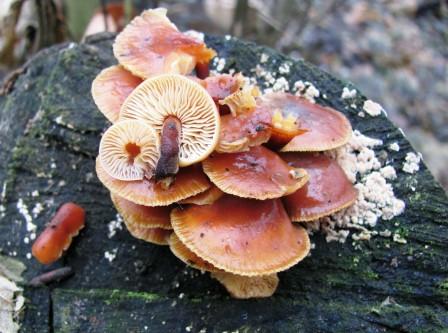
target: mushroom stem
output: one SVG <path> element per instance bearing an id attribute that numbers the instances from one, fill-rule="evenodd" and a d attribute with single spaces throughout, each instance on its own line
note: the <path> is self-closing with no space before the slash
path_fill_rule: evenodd
<path id="1" fill-rule="evenodd" d="M 178 173 L 179 165 L 179 151 L 180 147 L 179 144 L 181 132 L 181 123 L 178 118 L 173 116 L 168 116 L 164 121 L 161 134 L 160 157 L 157 164 L 155 172 L 155 179 L 158 181 L 163 179 L 167 177 L 171 177 Z"/>
<path id="2" fill-rule="evenodd" d="M 195 68 L 196 74 L 196 76 L 200 79 L 206 79 L 209 75 L 209 64 L 206 62 L 202 63 L 197 63 Z"/>

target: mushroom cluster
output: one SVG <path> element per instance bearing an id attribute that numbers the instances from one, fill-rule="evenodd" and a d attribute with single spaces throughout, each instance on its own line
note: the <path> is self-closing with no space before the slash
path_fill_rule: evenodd
<path id="1" fill-rule="evenodd" d="M 277 273 L 293 266 L 306 257 L 310 250 L 309 236 L 302 224 L 333 213 L 352 204 L 358 194 L 339 165 L 321 152 L 339 147 L 348 141 L 352 132 L 350 123 L 341 113 L 287 93 L 273 93 L 262 95 L 256 86 L 250 85 L 241 74 L 233 75 L 223 74 L 208 76 L 208 62 L 217 54 L 201 41 L 179 31 L 167 18 L 165 9 L 146 10 L 131 22 L 116 38 L 113 49 L 119 64 L 103 70 L 92 83 L 92 95 L 100 111 L 113 123 L 102 136 L 96 166 L 97 177 L 110 191 L 113 204 L 122 216 L 129 232 L 135 237 L 158 245 L 168 245 L 174 255 L 191 267 L 210 272 L 236 298 L 267 297 L 275 293 L 278 283 Z"/>

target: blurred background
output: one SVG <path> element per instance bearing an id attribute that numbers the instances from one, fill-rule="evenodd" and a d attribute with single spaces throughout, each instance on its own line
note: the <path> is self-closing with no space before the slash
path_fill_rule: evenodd
<path id="1" fill-rule="evenodd" d="M 194 29 L 213 34 L 230 34 L 272 47 L 294 58 L 303 58 L 338 77 L 351 81 L 369 98 L 383 105 L 392 120 L 403 129 L 417 150 L 422 152 L 426 162 L 438 180 L 448 189 L 448 0 L 377 0 L 373 1 L 351 0 L 202 0 L 176 1 L 122 0 L 0 0 L 0 78 L 5 79 L 40 49 L 64 41 L 80 41 L 87 35 L 103 31 L 119 31 L 134 16 L 146 8 L 161 6 L 168 8 L 170 17 L 181 30 Z"/>

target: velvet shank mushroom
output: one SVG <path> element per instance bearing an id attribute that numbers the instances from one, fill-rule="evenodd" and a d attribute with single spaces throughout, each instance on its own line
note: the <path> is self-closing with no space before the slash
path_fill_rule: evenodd
<path id="1" fill-rule="evenodd" d="M 331 159 L 325 155 L 313 153 L 284 153 L 281 156 L 290 166 L 304 168 L 310 176 L 308 183 L 294 193 L 282 198 L 286 209 L 291 219 L 298 222 L 315 220 L 321 217 L 329 215 L 353 204 L 357 197 L 358 193 L 351 183 L 342 169 L 335 160 Z"/>
<path id="2" fill-rule="evenodd" d="M 179 201 L 180 204 L 187 204 L 206 205 L 211 204 L 220 198 L 220 197 L 225 194 L 217 187 L 213 185 L 209 188 L 209 189 L 203 192 L 191 197 Z"/>
<path id="3" fill-rule="evenodd" d="M 123 103 L 128 96 L 142 81 L 140 78 L 133 75 L 122 67 L 117 65 L 106 68 L 93 80 L 91 92 L 95 103 L 103 115 L 110 121 L 114 123 L 118 120 L 120 109 Z"/>
<path id="4" fill-rule="evenodd" d="M 273 295 L 277 288 L 279 281 L 277 274 L 273 274 L 261 276 L 242 276 L 226 272 L 219 271 L 221 272 L 214 272 L 210 275 L 219 281 L 226 289 L 232 297 L 240 299 L 259 298 L 269 297 Z"/>
<path id="5" fill-rule="evenodd" d="M 142 121 L 154 128 L 161 137 L 160 159 L 157 164 L 155 175 L 157 180 L 177 174 L 179 166 L 184 167 L 204 160 L 214 149 L 218 141 L 220 126 L 220 118 L 219 113 L 211 97 L 201 85 L 181 75 L 167 74 L 146 80 L 136 88 L 126 100 L 121 109 L 120 120 L 135 119 Z"/>
<path id="6" fill-rule="evenodd" d="M 139 205 L 111 193 L 111 198 L 114 205 L 118 212 L 122 217 L 126 224 L 144 228 L 157 228 L 171 230 L 172 228 L 170 218 L 171 206 L 166 206 L 154 207 Z"/>
<path id="7" fill-rule="evenodd" d="M 301 226 L 293 226 L 280 200 L 260 200 L 244 199 L 225 195 L 212 204 L 199 206 L 193 205 L 183 209 L 174 209 L 171 214 L 171 221 L 175 232 L 179 238 L 191 251 L 217 268 L 239 275 L 250 276 L 266 275 L 287 269 L 300 261 L 309 253 L 310 243 L 307 232 Z"/>
<path id="8" fill-rule="evenodd" d="M 135 120 L 125 120 L 117 123 L 110 127 L 104 134 L 100 142 L 99 153 L 99 160 L 103 169 L 111 176 L 119 180 L 131 181 L 134 180 L 141 180 L 145 177 L 149 179 L 152 177 L 158 159 L 159 151 L 159 140 L 157 134 L 152 127 L 142 122 Z"/>
<path id="9" fill-rule="evenodd" d="M 132 181 L 125 181 L 117 179 L 109 175 L 103 168 L 97 158 L 96 167 L 96 172 L 99 179 L 111 192 L 127 200 L 140 205 L 149 206 L 166 206 L 202 192 L 208 189 L 211 185 L 209 181 L 198 165 L 182 168 L 176 177 L 176 181 L 167 189 L 162 184 L 158 183 L 153 179 L 147 179 Z"/>
<path id="10" fill-rule="evenodd" d="M 166 16 L 167 9 L 159 8 L 145 11 L 140 15 L 133 19 L 117 37 L 113 46 L 113 51 L 120 64 L 132 73 L 145 79 L 156 75 L 165 73 L 186 74 L 190 73 L 195 67 L 197 63 L 203 63 L 208 64 L 209 60 L 214 57 L 216 53 L 211 49 L 207 48 L 203 42 L 180 32 L 176 27 Z"/>
<path id="11" fill-rule="evenodd" d="M 169 245 L 169 238 L 173 231 L 161 228 L 151 228 L 138 226 L 130 224 L 125 222 L 127 229 L 133 237 L 158 245 Z"/>
<path id="12" fill-rule="evenodd" d="M 260 105 L 264 106 L 270 110 L 272 115 L 272 123 L 273 129 L 271 140 L 274 145 L 282 147 L 281 151 L 285 152 L 296 151 L 322 151 L 336 148 L 346 143 L 351 137 L 352 129 L 349 121 L 343 114 L 330 108 L 314 104 L 303 98 L 285 93 L 272 93 L 264 95 L 260 99 Z"/>
<path id="13" fill-rule="evenodd" d="M 213 183 L 224 192 L 233 195 L 246 198 L 253 198 L 261 200 L 277 198 L 294 192 L 305 184 L 308 179 L 308 176 L 305 170 L 291 167 L 274 152 L 263 146 L 252 147 L 249 151 L 244 152 L 224 154 L 214 153 L 202 163 L 204 171 Z"/>

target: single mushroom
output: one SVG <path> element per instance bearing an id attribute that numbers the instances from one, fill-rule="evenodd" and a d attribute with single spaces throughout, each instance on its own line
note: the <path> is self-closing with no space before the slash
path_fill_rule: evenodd
<path id="1" fill-rule="evenodd" d="M 274 152 L 263 146 L 252 147 L 249 151 L 244 152 L 224 154 L 214 153 L 202 163 L 204 171 L 213 183 L 224 192 L 230 194 L 241 197 L 263 200 L 267 199 L 278 198 L 294 192 L 305 184 L 308 180 L 308 176 L 305 170 L 291 167 Z"/>
<path id="2" fill-rule="evenodd" d="M 51 264 L 61 257 L 63 251 L 67 250 L 71 243 L 74 236 L 78 235 L 79 231 L 84 227 L 85 221 L 85 210 L 77 204 L 69 202 L 62 205 L 58 210 L 50 222 L 32 245 L 32 255 L 42 264 Z"/>
<path id="3" fill-rule="evenodd" d="M 134 237 L 145 241 L 151 243 L 158 245 L 169 245 L 169 238 L 173 230 L 169 230 L 161 228 L 153 228 L 143 227 L 127 223 L 125 220 L 125 224 L 130 234 Z"/>
<path id="4" fill-rule="evenodd" d="M 241 74 L 241 80 L 240 78 L 241 86 L 237 90 L 228 96 L 218 102 L 221 105 L 225 105 L 229 108 L 232 115 L 235 116 L 249 111 L 254 110 L 257 104 L 256 97 L 260 96 L 260 92 L 257 86 L 247 84 Z"/>
<path id="5" fill-rule="evenodd" d="M 182 204 L 188 204 L 203 205 L 207 205 L 211 204 L 220 198 L 220 197 L 225 194 L 217 187 L 213 185 L 209 188 L 209 189 L 203 192 L 191 197 L 182 200 L 177 203 Z"/>
<path id="6" fill-rule="evenodd" d="M 128 225 L 133 225 L 138 227 L 167 229 L 168 230 L 172 229 L 170 218 L 171 206 L 165 206 L 153 207 L 140 205 L 136 204 L 117 195 L 111 193 L 111 198 L 114 205 L 118 212 L 126 223 Z"/>
<path id="7" fill-rule="evenodd" d="M 203 42 L 178 31 L 177 27 L 166 17 L 167 10 L 163 8 L 145 10 L 140 16 L 135 17 L 117 37 L 113 46 L 113 53 L 121 65 L 134 74 L 145 79 L 157 75 L 165 73 L 186 74 L 190 73 L 198 63 L 207 64 L 217 54 L 211 49 L 207 48 Z"/>
<path id="8" fill-rule="evenodd" d="M 299 262 L 309 253 L 310 243 L 308 235 L 304 228 L 292 224 L 280 200 L 260 200 L 244 199 L 228 195 L 225 195 L 210 205 L 192 205 L 183 209 L 174 209 L 171 214 L 171 221 L 175 232 L 181 241 L 195 254 L 216 267 L 235 274 L 247 276 L 266 275 L 285 270 Z"/>
<path id="9" fill-rule="evenodd" d="M 154 172 L 159 154 L 159 139 L 157 134 L 148 124 L 134 120 L 127 120 L 118 122 L 111 126 L 104 134 L 100 142 L 99 153 L 98 158 L 103 169 L 111 176 L 116 179 L 126 181 L 141 180 L 144 178 L 150 179 Z"/>
<path id="10" fill-rule="evenodd" d="M 91 91 L 93 99 L 98 108 L 105 117 L 114 124 L 118 120 L 121 107 L 128 95 L 142 82 L 141 78 L 135 76 L 126 70 L 122 66 L 116 65 L 105 69 L 99 73 L 92 83 L 92 87 Z"/>
<path id="11" fill-rule="evenodd" d="M 153 179 L 146 179 L 135 181 L 125 181 L 117 179 L 109 175 L 104 169 L 97 158 L 96 167 L 96 172 L 99 179 L 112 193 L 140 205 L 149 206 L 167 206 L 171 204 L 202 192 L 208 189 L 211 185 L 205 174 L 202 171 L 199 165 L 196 165 L 181 169 L 177 175 L 174 183 L 169 188 L 165 188 L 162 184 L 158 183 Z"/>
<path id="12" fill-rule="evenodd" d="M 220 128 L 220 118 L 219 113 L 211 97 L 201 85 L 183 76 L 174 74 L 165 74 L 146 80 L 136 88 L 126 100 L 122 107 L 120 114 L 120 121 L 130 119 L 137 119 L 151 126 L 161 136 L 160 157 L 156 167 L 155 178 L 157 180 L 176 175 L 179 166 L 184 167 L 204 160 L 214 149 L 218 141 Z"/>
<path id="13" fill-rule="evenodd" d="M 256 109 L 245 112 L 235 117 L 231 114 L 228 114 L 221 116 L 221 130 L 219 140 L 216 148 L 216 152 L 227 153 L 246 151 L 251 147 L 258 146 L 269 141 L 271 137 L 271 117 L 270 112 L 262 108 L 258 107 Z"/>
<path id="14" fill-rule="evenodd" d="M 310 102 L 304 98 L 285 93 L 272 93 L 262 96 L 259 100 L 259 105 L 263 106 L 271 112 L 273 129 L 271 139 L 271 144 L 277 147 L 282 147 L 281 152 L 298 151 L 322 151 L 336 148 L 344 144 L 350 139 L 352 132 L 351 124 L 345 116 L 341 113 L 328 107 L 324 107 Z"/>
<path id="15" fill-rule="evenodd" d="M 182 261 L 189 266 L 197 269 L 202 271 L 215 272 L 220 270 L 201 258 L 191 251 L 183 244 L 175 233 L 171 233 L 169 240 L 169 245 L 171 250 L 174 255 Z"/>
<path id="16" fill-rule="evenodd" d="M 294 193 L 282 198 L 286 209 L 291 219 L 298 222 L 315 220 L 319 218 L 336 212 L 353 204 L 357 198 L 358 194 L 357 191 L 347 177 L 343 170 L 336 161 L 322 154 L 310 153 L 284 153 L 280 156 L 292 166 L 305 169 L 309 175 L 309 180 L 307 184 Z"/>
<path id="17" fill-rule="evenodd" d="M 243 276 L 221 271 L 219 272 L 214 272 L 210 275 L 220 282 L 233 297 L 238 299 L 261 298 L 269 297 L 273 295 L 277 288 L 279 281 L 277 274 L 273 274 L 261 276 Z"/>

